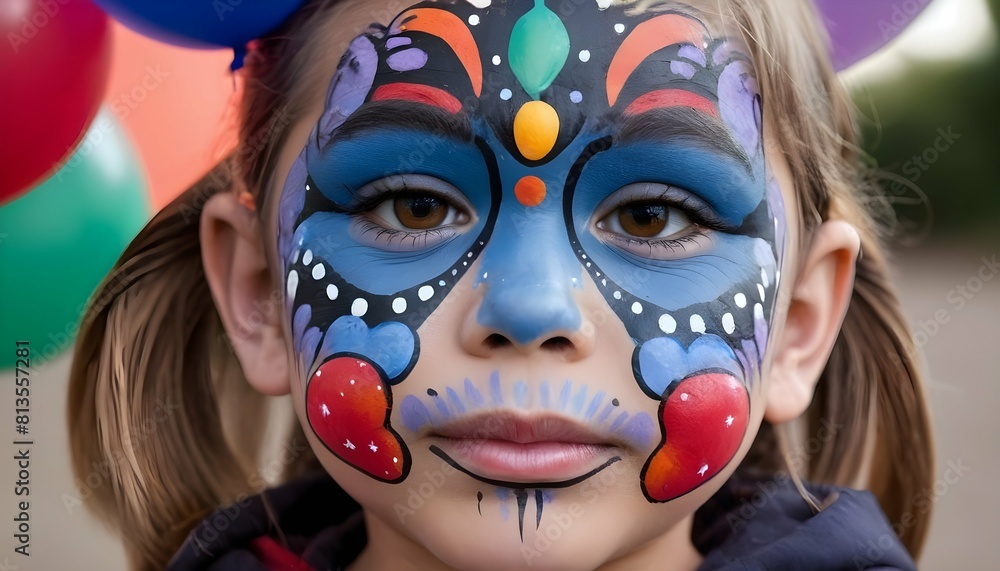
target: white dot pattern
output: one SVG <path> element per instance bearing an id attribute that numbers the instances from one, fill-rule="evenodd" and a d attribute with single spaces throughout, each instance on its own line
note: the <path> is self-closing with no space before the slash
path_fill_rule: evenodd
<path id="1" fill-rule="evenodd" d="M 703 334 L 706 332 L 706 325 L 704 319 L 699 315 L 695 314 L 690 317 L 690 327 L 692 332 Z"/>
<path id="2" fill-rule="evenodd" d="M 291 270 L 286 281 L 286 291 L 288 299 L 293 299 L 296 293 L 299 279 L 297 271 Z"/>
<path id="3" fill-rule="evenodd" d="M 368 301 L 362 298 L 356 298 L 352 304 L 351 312 L 354 316 L 358 317 L 362 317 L 367 313 L 368 309 Z"/>
<path id="4" fill-rule="evenodd" d="M 733 334 L 736 328 L 734 316 L 730 313 L 725 313 L 722 318 L 722 324 L 724 329 L 727 334 Z"/>
<path id="5" fill-rule="evenodd" d="M 405 299 L 400 297 L 401 298 L 395 298 L 392 303 L 392 307 L 393 311 L 397 314 L 401 314 L 406 311 L 407 303 Z"/>
<path id="6" fill-rule="evenodd" d="M 421 287 L 418 291 L 418 298 L 422 301 L 426 301 L 430 299 L 434 294 L 434 289 L 430 286 L 426 285 Z"/>

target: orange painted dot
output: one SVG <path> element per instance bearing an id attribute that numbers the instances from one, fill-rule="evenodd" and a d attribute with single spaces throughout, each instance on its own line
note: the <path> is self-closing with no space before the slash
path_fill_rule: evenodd
<path id="1" fill-rule="evenodd" d="M 554 147 L 558 138 L 560 127 L 559 115 L 552 106 L 542 101 L 529 101 L 522 106 L 515 116 L 513 124 L 513 132 L 517 148 L 525 158 L 532 161 L 544 159 Z"/>
<path id="2" fill-rule="evenodd" d="M 546 185 L 540 178 L 533 176 L 525 176 L 518 181 L 515 186 L 515 195 L 520 203 L 526 206 L 531 207 L 537 206 L 544 201 L 546 194 Z"/>

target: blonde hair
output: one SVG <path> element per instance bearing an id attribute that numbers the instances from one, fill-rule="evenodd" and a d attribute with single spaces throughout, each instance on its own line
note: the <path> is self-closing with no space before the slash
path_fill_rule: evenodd
<path id="1" fill-rule="evenodd" d="M 162 568 L 181 545 L 189 531 L 211 511 L 261 489 L 262 483 L 255 471 L 263 439 L 266 399 L 250 390 L 226 339 L 206 282 L 200 252 L 198 220 L 203 203 L 216 192 L 231 192 L 235 176 L 255 193 L 259 212 L 267 202 L 264 192 L 289 129 L 304 114 L 311 96 L 323 87 L 303 79 L 319 48 L 322 27 L 330 25 L 335 0 L 312 0 L 273 35 L 260 41 L 247 61 L 239 147 L 234 154 L 158 214 L 130 245 L 95 295 L 82 323 L 71 372 L 68 419 L 74 473 L 83 481 L 96 465 L 106 466 L 106 480 L 88 490 L 87 506 L 121 534 L 133 569 Z M 727 4 L 748 41 L 766 107 L 782 111 L 774 135 L 791 168 L 800 207 L 803 244 L 824 219 L 844 219 L 859 229 L 864 255 L 858 262 L 856 284 L 846 320 L 805 419 L 809 435 L 818 433 L 823 421 L 838 428 L 834 437 L 822 439 L 804 462 L 791 466 L 811 481 L 856 487 L 870 454 L 875 460 L 865 483 L 875 494 L 903 542 L 916 557 L 927 533 L 929 513 L 915 504 L 931 483 L 933 462 L 930 426 L 914 344 L 888 278 L 884 246 L 871 213 L 884 204 L 860 170 L 851 104 L 830 63 L 814 7 L 808 2 L 730 0 Z M 765 424 L 745 464 L 782 466 L 774 447 L 777 430 Z M 289 465 L 286 478 L 318 465 L 310 450 Z"/>

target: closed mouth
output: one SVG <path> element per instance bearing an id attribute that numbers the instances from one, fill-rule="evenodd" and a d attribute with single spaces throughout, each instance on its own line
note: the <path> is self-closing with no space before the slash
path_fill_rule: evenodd
<path id="1" fill-rule="evenodd" d="M 429 450 L 462 472 L 487 484 L 516 488 L 554 488 L 567 487 L 585 480 L 620 460 L 620 444 L 610 437 L 595 431 L 583 424 L 553 415 L 532 416 L 503 411 L 466 416 L 433 429 L 428 436 L 437 441 Z"/>

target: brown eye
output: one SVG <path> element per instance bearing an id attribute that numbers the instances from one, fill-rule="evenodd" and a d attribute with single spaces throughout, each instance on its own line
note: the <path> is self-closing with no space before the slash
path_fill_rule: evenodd
<path id="1" fill-rule="evenodd" d="M 618 208 L 617 217 L 622 230 L 631 235 L 642 238 L 651 238 L 660 234 L 667 227 L 669 207 L 661 203 L 635 203 Z"/>
<path id="2" fill-rule="evenodd" d="M 423 230 L 431 229 L 441 225 L 448 217 L 450 206 L 445 202 L 430 195 L 405 195 L 393 199 L 393 209 L 397 219 L 406 229 Z"/>

